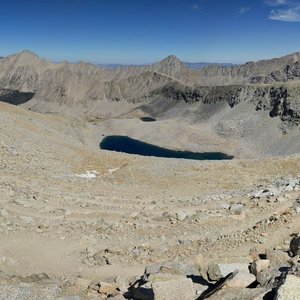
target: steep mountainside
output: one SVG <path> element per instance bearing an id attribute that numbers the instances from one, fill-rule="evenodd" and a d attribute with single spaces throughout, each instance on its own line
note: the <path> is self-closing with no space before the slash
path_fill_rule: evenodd
<path id="1" fill-rule="evenodd" d="M 52 107 L 61 107 L 56 111 L 73 112 L 80 113 L 80 108 L 85 107 L 87 112 L 90 112 L 89 107 L 94 109 L 95 105 L 104 100 L 113 101 L 122 101 L 133 102 L 145 98 L 151 91 L 172 81 L 177 81 L 173 76 L 179 77 L 184 66 L 180 61 L 173 57 L 169 57 L 160 63 L 145 67 L 136 67 L 113 69 L 109 69 L 99 68 L 93 65 L 84 63 L 73 64 L 65 63 L 55 64 L 42 59 L 30 51 L 25 51 L 19 54 L 10 56 L 1 61 L 0 66 L 0 82 L 1 96 L 0 100 L 10 102 L 10 96 L 6 97 L 10 93 L 32 93 L 33 98 L 31 102 L 27 103 L 27 107 L 38 110 L 48 111 L 53 111 Z M 28 100 L 27 94 L 25 99 Z"/>
<path id="2" fill-rule="evenodd" d="M 230 67 L 214 66 L 210 66 L 201 70 L 197 71 L 197 83 L 203 85 L 223 85 L 234 84 L 255 83 L 252 78 L 266 76 L 273 72 L 279 71 L 283 69 L 288 65 L 292 65 L 299 61 L 300 61 L 300 52 L 296 53 L 279 58 L 275 58 L 270 60 L 263 60 L 256 62 L 249 62 L 245 64 L 237 66 Z M 278 82 L 281 81 L 278 77 L 278 80 L 273 80 Z"/>
<path id="3" fill-rule="evenodd" d="M 202 86 L 188 87 L 178 83 L 176 84 L 169 84 L 153 92 L 152 95 L 160 95 L 167 99 L 172 99 L 177 102 L 182 101 L 188 103 L 201 102 L 205 104 L 210 104 L 227 103 L 231 108 L 245 101 L 253 104 L 256 111 L 263 110 L 268 112 L 270 117 L 280 117 L 281 121 L 286 121 L 290 123 L 290 125 L 300 125 L 300 85 L 293 83 L 288 84 L 266 85 L 241 85 L 219 86 L 214 87 Z"/>

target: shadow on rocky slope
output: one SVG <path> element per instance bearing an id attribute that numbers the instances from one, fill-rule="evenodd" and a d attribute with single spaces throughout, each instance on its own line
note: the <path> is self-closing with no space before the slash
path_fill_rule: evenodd
<path id="1" fill-rule="evenodd" d="M 0 90 L 0 101 L 15 105 L 19 105 L 27 102 L 33 98 L 34 94 L 35 93 L 29 92 L 21 92 L 17 90 L 1 89 Z"/>

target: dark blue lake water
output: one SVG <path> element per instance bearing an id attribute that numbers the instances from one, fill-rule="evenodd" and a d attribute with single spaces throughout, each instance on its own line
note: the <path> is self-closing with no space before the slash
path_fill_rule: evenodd
<path id="1" fill-rule="evenodd" d="M 130 138 L 126 136 L 108 136 L 103 139 L 99 145 L 101 149 L 139 155 L 148 156 L 162 157 L 169 158 L 180 158 L 198 160 L 226 160 L 231 159 L 234 157 L 221 152 L 207 152 L 201 153 L 185 151 L 179 151 L 171 150 L 146 143 Z"/>

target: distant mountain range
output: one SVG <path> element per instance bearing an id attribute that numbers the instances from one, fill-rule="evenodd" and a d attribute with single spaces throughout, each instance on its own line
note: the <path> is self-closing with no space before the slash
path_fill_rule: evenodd
<path id="1" fill-rule="evenodd" d="M 226 63 L 218 63 L 204 62 L 192 63 L 188 62 L 184 62 L 182 63 L 188 67 L 188 68 L 193 70 L 197 70 L 214 65 L 214 66 L 218 66 L 229 67 L 235 66 L 238 64 Z M 151 64 L 139 64 L 141 65 L 133 64 L 96 64 L 98 67 L 112 69 L 121 68 L 140 67 L 144 67 L 149 65 Z"/>
<path id="2" fill-rule="evenodd" d="M 171 55 L 159 62 L 149 65 L 137 66 L 113 65 L 109 65 L 104 68 L 83 62 L 75 63 L 54 63 L 41 58 L 33 52 L 27 51 L 8 56 L 0 60 L 0 100 L 9 102 L 17 98 L 19 103 L 26 102 L 26 107 L 42 112 L 67 112 L 79 115 L 90 114 L 104 114 L 104 103 L 111 107 L 109 113 L 116 113 L 119 108 L 125 108 L 137 103 L 144 103 L 157 99 L 167 99 L 166 103 L 170 101 L 184 101 L 188 102 L 199 101 L 215 103 L 226 100 L 232 105 L 244 99 L 250 89 L 256 100 L 260 98 L 263 104 L 270 93 L 270 85 L 290 81 L 300 80 L 300 52 L 278 58 L 247 63 L 242 65 L 214 64 L 199 63 L 190 65 L 180 61 L 176 56 Z M 288 104 L 284 103 L 284 113 L 289 115 L 293 110 L 287 111 Z M 260 85 L 265 85 L 267 90 L 260 90 Z M 279 91 L 280 97 L 286 95 Z"/>
<path id="3" fill-rule="evenodd" d="M 199 62 L 193 63 L 187 62 L 183 62 L 183 64 L 192 70 L 197 70 L 211 66 L 216 66 L 229 67 L 236 66 L 239 64 L 227 63 L 223 63 L 203 62 Z M 107 64 L 93 64 L 96 66 L 102 68 L 110 69 L 125 68 L 129 68 L 144 67 L 152 65 L 150 64 L 119 64 L 109 63 Z M 0 56 L 0 59 L 2 59 L 6 57 Z M 59 62 L 54 62 L 57 63 L 61 63 Z"/>
<path id="4" fill-rule="evenodd" d="M 194 63 L 184 62 L 185 65 L 189 68 L 195 70 L 197 70 L 211 66 L 219 66 L 228 67 L 237 66 L 237 64 L 227 63 L 220 63 L 202 62 Z"/>

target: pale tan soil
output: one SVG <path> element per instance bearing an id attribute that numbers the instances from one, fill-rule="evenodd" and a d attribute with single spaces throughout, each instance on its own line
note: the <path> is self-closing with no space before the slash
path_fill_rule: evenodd
<path id="1" fill-rule="evenodd" d="M 247 193 L 259 189 L 257 185 L 267 186 L 273 180 L 282 176 L 299 176 L 300 156 L 296 156 L 261 159 L 205 162 L 134 156 L 100 150 L 95 146 L 101 141 L 101 134 L 115 133 L 118 126 L 127 134 L 141 121 L 135 120 L 114 120 L 91 123 L 75 118 L 34 113 L 23 109 L 0 103 L 0 270 L 6 273 L 22 275 L 44 272 L 52 276 L 76 276 L 105 278 L 117 274 L 125 276 L 141 274 L 145 265 L 151 263 L 192 257 L 201 253 L 207 258 L 226 257 L 229 261 L 236 257 L 246 258 L 250 248 L 255 246 L 261 249 L 270 248 L 290 239 L 289 234 L 300 231 L 300 215 L 289 209 L 298 192 L 290 192 L 290 198 L 285 202 L 252 201 Z M 194 130 L 200 146 L 202 138 L 210 141 L 209 145 L 219 145 L 212 150 L 234 147 L 225 140 L 207 132 L 201 133 L 191 125 L 187 125 L 182 129 L 183 135 Z M 111 249 L 109 255 L 112 265 L 98 266 L 88 259 L 98 251 L 107 248 Z M 245 203 L 245 215 L 235 215 L 230 211 L 223 209 L 222 204 Z M 253 228 L 256 223 L 271 216 L 277 211 L 281 218 L 265 227 Z M 156 123 L 157 129 L 175 128 L 172 133 L 180 135 L 180 128 L 174 127 L 175 121 Z M 96 179 L 79 178 L 75 174 L 85 174 L 88 171 L 97 171 Z M 175 219 L 178 212 L 184 212 L 191 217 L 181 221 Z M 177 148 L 185 144 L 186 139 L 179 139 L 182 143 L 177 147 L 175 139 L 170 145 Z M 149 124 L 141 124 L 138 139 Z M 164 145 L 161 139 L 158 144 Z M 99 135 L 98 141 L 93 140 Z"/>

